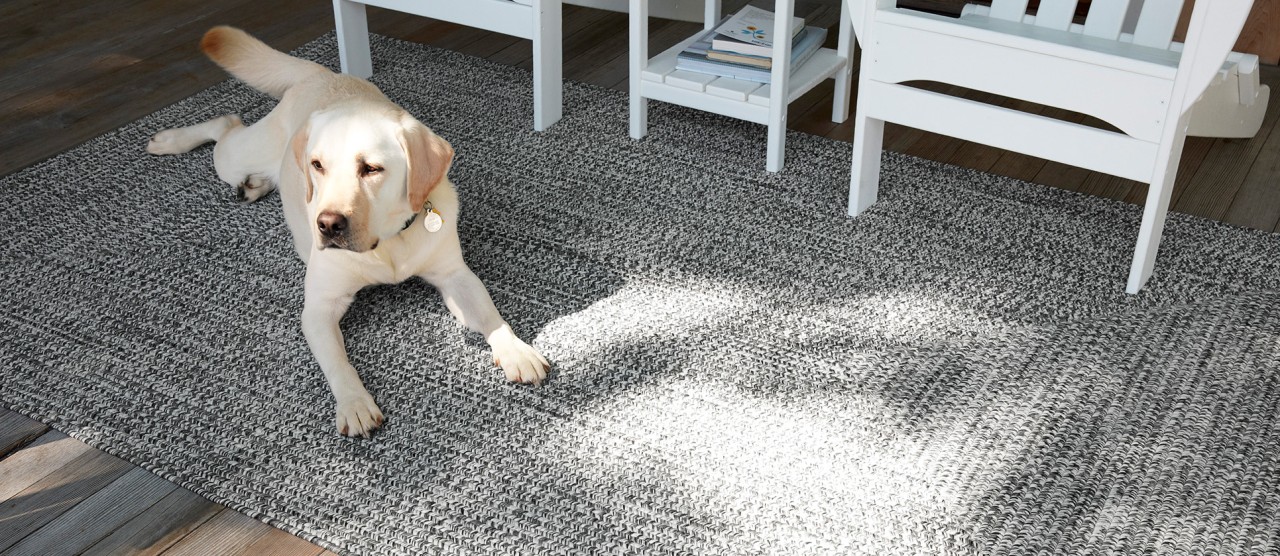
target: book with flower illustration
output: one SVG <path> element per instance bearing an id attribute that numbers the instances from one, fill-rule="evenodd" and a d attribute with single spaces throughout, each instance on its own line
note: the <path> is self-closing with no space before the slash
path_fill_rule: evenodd
<path id="1" fill-rule="evenodd" d="M 713 48 L 717 50 L 755 56 L 771 56 L 774 39 L 774 14 L 766 10 L 748 5 L 715 28 L 716 36 L 712 43 Z M 803 18 L 793 17 L 790 31 L 792 40 L 796 39 L 798 34 L 805 28 Z"/>

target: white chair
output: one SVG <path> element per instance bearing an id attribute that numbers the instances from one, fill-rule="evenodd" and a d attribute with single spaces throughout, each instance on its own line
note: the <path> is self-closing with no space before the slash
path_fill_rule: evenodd
<path id="1" fill-rule="evenodd" d="M 991 7 L 969 6 L 959 20 L 895 7 L 893 0 L 847 0 L 856 36 L 863 49 L 856 109 L 849 214 L 856 216 L 876 201 L 884 121 L 891 122 L 1044 158 L 1150 184 L 1126 291 L 1137 294 L 1151 275 L 1186 134 L 1249 138 L 1257 132 L 1267 105 L 1268 89 L 1259 85 L 1257 57 L 1230 52 L 1253 5 L 1251 0 L 1200 0 L 1195 3 L 1184 45 L 1171 42 L 1183 0 L 1148 0 L 1139 5 L 1128 0 L 1093 0 L 1083 25 L 1073 23 L 1077 0 L 1042 0 L 1035 15 L 1026 14 L 1027 0 L 994 0 Z M 902 85 L 913 80 L 941 82 L 1094 116 L 1118 128 L 1118 133 L 1039 116 Z"/>
<path id="2" fill-rule="evenodd" d="M 532 40 L 533 46 L 534 129 L 542 132 L 561 119 L 563 106 L 562 73 L 562 0 L 333 0 L 341 69 L 345 73 L 365 78 L 372 76 L 372 65 L 365 6 L 373 6 Z M 688 21 L 702 21 L 701 2 L 696 0 L 663 0 L 656 2 L 656 16 Z M 567 3 L 602 9 L 626 12 L 628 0 L 568 0 Z"/>

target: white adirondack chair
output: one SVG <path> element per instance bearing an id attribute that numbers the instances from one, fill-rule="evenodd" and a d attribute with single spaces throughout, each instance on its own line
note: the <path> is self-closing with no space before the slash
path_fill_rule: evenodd
<path id="1" fill-rule="evenodd" d="M 1077 0 L 1042 0 L 1035 15 L 1026 14 L 1028 0 L 994 0 L 991 7 L 969 6 L 959 19 L 897 8 L 893 0 L 847 0 L 856 36 L 863 49 L 856 109 L 849 214 L 854 217 L 876 201 L 885 120 L 1150 184 L 1126 291 L 1137 294 L 1151 275 L 1186 134 L 1249 138 L 1257 132 L 1266 108 L 1269 89 L 1259 86 L 1257 57 L 1230 52 L 1251 9 L 1252 0 L 1197 0 L 1184 45 L 1171 41 L 1183 4 L 1182 0 L 1137 0 L 1093 0 L 1083 26 L 1072 22 Z M 902 85 L 913 80 L 942 82 L 1091 115 L 1116 127 L 1120 134 Z"/>

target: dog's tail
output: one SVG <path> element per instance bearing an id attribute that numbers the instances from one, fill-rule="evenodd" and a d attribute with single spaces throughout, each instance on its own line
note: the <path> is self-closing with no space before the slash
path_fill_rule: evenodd
<path id="1" fill-rule="evenodd" d="M 227 26 L 218 26 L 209 30 L 203 37 L 200 45 L 203 52 L 212 60 L 232 75 L 258 90 L 279 99 L 288 88 L 298 82 L 315 75 L 330 72 L 327 68 L 316 63 L 294 57 L 274 49 L 240 29 Z"/>

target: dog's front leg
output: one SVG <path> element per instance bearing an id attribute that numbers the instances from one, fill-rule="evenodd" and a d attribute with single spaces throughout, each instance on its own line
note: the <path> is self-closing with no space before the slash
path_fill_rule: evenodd
<path id="1" fill-rule="evenodd" d="M 459 264 L 452 272 L 422 276 L 439 290 L 446 305 L 455 318 L 466 327 L 483 335 L 492 349 L 494 363 L 502 368 L 507 378 L 514 382 L 538 384 L 546 377 L 549 363 L 538 351 L 516 336 L 508 324 L 500 315 L 484 285 L 465 264 Z"/>
<path id="2" fill-rule="evenodd" d="M 341 435 L 366 437 L 383 423 L 383 415 L 349 361 L 339 323 L 362 285 L 351 278 L 314 271 L 316 264 L 308 267 L 302 325 L 304 336 L 323 373 L 336 401 L 336 426 Z"/>

